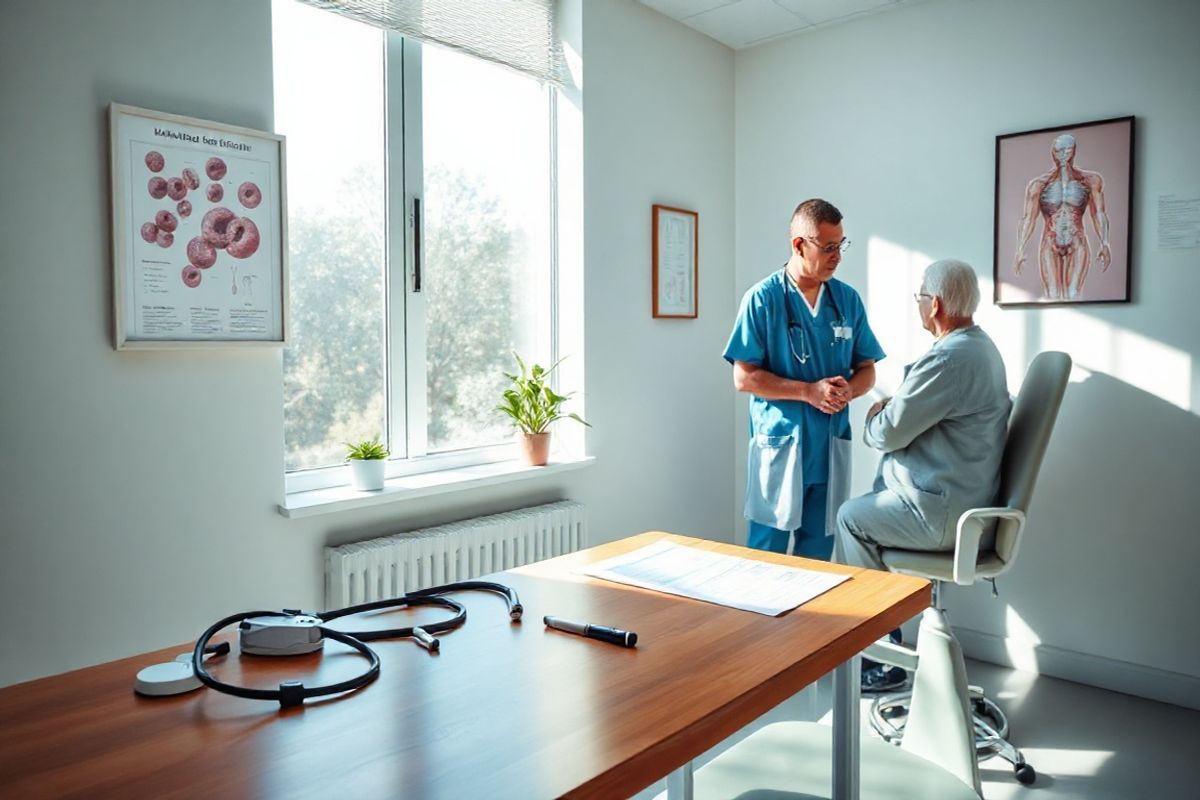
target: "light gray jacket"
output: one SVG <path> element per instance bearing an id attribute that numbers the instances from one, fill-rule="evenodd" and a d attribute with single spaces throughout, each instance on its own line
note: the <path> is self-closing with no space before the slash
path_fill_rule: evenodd
<path id="1" fill-rule="evenodd" d="M 1012 403 L 1008 393 L 1003 361 L 994 343 L 980 327 L 974 326 L 954 331 L 934 343 L 929 351 L 905 369 L 905 378 L 892 400 L 864 426 L 864 442 L 883 452 L 874 489 L 891 489 L 922 518 L 931 532 L 943 534 L 943 541 L 952 545 L 958 518 L 968 508 L 993 505 L 999 488 L 999 470 Z"/>

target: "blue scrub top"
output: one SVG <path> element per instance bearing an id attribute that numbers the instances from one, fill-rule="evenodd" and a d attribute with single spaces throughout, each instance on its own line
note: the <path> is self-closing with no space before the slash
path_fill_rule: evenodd
<path id="1" fill-rule="evenodd" d="M 777 376 L 811 383 L 837 375 L 850 379 L 853 366 L 867 360 L 881 361 L 885 355 L 868 323 L 863 303 L 856 290 L 836 279 L 827 280 L 817 315 L 813 316 L 801 294 L 780 269 L 763 279 L 744 295 L 724 356 L 731 365 L 735 360 L 761 366 Z M 791 434 L 798 426 L 801 431 L 803 484 L 810 485 L 828 482 L 830 435 L 850 439 L 849 408 L 831 416 L 802 401 L 768 401 L 752 395 L 750 402 L 751 435 L 773 436 Z M 843 337 L 835 336 L 835 327 L 842 327 Z"/>

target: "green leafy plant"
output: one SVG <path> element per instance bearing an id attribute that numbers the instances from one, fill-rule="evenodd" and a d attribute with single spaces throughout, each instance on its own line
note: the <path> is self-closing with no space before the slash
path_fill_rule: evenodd
<path id="1" fill-rule="evenodd" d="M 547 432 L 549 425 L 559 419 L 570 418 L 588 427 L 591 425 L 574 413 L 564 414 L 560 411 L 561 406 L 572 394 L 560 395 L 551 390 L 549 378 L 554 369 L 561 363 L 561 359 L 546 369 L 535 363 L 529 369 L 523 360 L 514 351 L 513 356 L 520 368 L 520 374 L 503 373 L 514 384 L 503 392 L 503 402 L 495 408 L 511 418 L 515 427 L 527 434 L 538 434 Z"/>
<path id="2" fill-rule="evenodd" d="M 382 460 L 387 458 L 389 454 L 387 449 L 380 442 L 377 436 L 369 440 L 364 440 L 357 443 L 346 443 L 348 460 Z"/>

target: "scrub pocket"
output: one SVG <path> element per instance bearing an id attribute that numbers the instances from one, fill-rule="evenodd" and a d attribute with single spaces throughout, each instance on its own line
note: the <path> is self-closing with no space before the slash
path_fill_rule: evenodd
<path id="1" fill-rule="evenodd" d="M 849 499 L 851 479 L 851 456 L 852 444 L 850 439 L 844 439 L 831 435 L 830 442 L 826 516 L 826 535 L 831 537 L 836 531 L 836 518 L 841 505 Z"/>
<path id="2" fill-rule="evenodd" d="M 799 431 L 783 435 L 754 434 L 749 443 L 747 466 L 747 482 L 744 515 L 748 520 L 780 530 L 791 531 L 801 528 L 803 507 L 803 481 L 800 438 Z"/>

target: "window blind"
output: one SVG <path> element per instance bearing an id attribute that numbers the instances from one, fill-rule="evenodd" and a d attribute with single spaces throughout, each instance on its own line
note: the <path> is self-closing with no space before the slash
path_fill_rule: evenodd
<path id="1" fill-rule="evenodd" d="M 563 86 L 567 73 L 556 22 L 555 0 L 298 0 L 308 5 L 343 15 L 374 26 L 395 31 L 406 37 L 443 46 L 512 68 L 544 82 Z"/>

